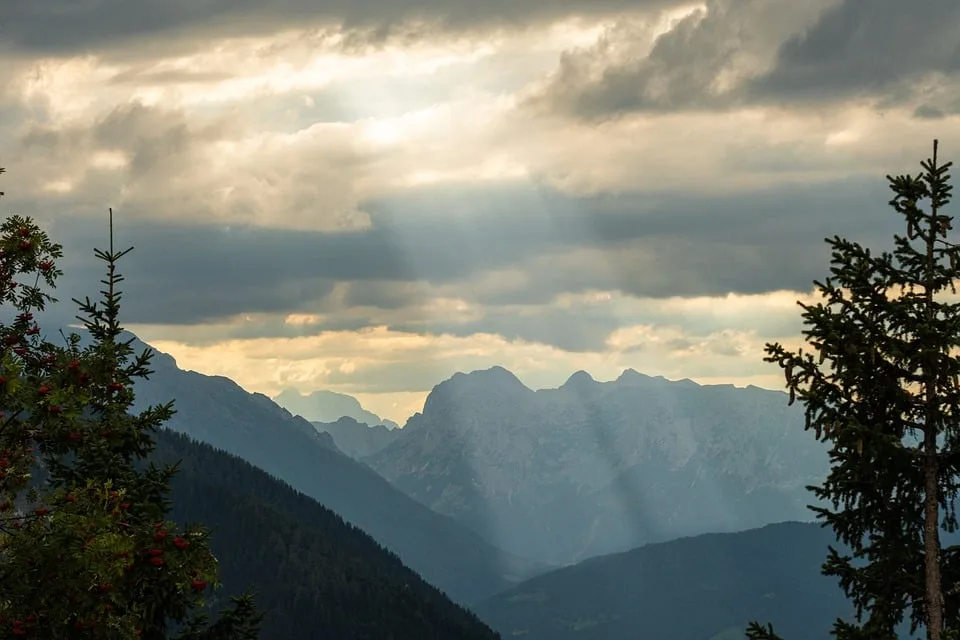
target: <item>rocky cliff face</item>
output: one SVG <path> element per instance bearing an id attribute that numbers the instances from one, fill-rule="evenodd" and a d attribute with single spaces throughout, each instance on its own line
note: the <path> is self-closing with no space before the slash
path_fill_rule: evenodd
<path id="1" fill-rule="evenodd" d="M 599 383 L 583 372 L 576 373 L 559 389 L 531 391 L 505 368 L 458 374 L 433 389 L 421 414 L 413 416 L 394 442 L 365 461 L 406 493 L 439 512 L 453 516 L 506 549 L 556 565 L 682 535 L 743 529 L 789 519 L 810 519 L 806 506 L 813 498 L 803 487 L 823 480 L 829 467 L 825 448 L 803 429 L 803 412 L 786 405 L 786 394 L 752 387 L 701 386 L 687 380 L 673 382 L 627 370 L 615 382 Z"/>

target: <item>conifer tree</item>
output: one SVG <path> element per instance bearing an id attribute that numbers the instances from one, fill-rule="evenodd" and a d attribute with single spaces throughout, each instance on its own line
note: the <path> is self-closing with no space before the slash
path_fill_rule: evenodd
<path id="1" fill-rule="evenodd" d="M 960 248 L 946 240 L 953 218 L 941 212 L 951 199 L 948 170 L 952 163 L 939 164 L 935 139 L 932 158 L 922 163 L 922 174 L 887 177 L 894 196 L 889 204 L 905 218 L 906 236 L 894 235 L 894 251 L 878 254 L 837 236 L 826 240 L 832 248 L 831 276 L 814 283 L 826 302 L 803 305 L 804 337 L 814 353 L 790 352 L 778 343 L 766 345 L 767 361 L 777 363 L 784 371 L 791 404 L 798 398 L 805 406 L 806 428 L 830 445 L 831 470 L 822 486 L 807 487 L 833 508 L 811 507 L 823 526 L 830 526 L 852 555 L 843 555 L 831 546 L 822 573 L 839 578 L 840 586 L 855 606 L 856 622 L 836 620 L 831 634 L 841 640 L 896 639 L 896 628 L 909 615 L 911 635 L 924 625 L 928 640 L 955 638 L 960 625 L 960 548 L 942 548 L 939 532 L 957 530 L 954 508 L 960 462 L 960 388 L 960 304 L 942 299 L 947 290 L 954 294 Z M 746 636 L 751 640 L 777 640 L 773 627 L 751 623 Z M 918 205 L 928 200 L 928 212 Z"/>
<path id="2" fill-rule="evenodd" d="M 208 532 L 200 526 L 180 527 L 164 519 L 169 509 L 168 484 L 176 469 L 143 464 L 153 447 L 152 435 L 173 413 L 172 402 L 132 415 L 128 411 L 134 399 L 132 378 L 149 376 L 149 348 L 131 361 L 131 341 L 120 341 L 117 260 L 132 249 L 114 253 L 111 210 L 109 251 L 94 251 L 108 265 L 101 304 L 75 300 L 85 317 L 80 316 L 92 342 L 81 350 L 78 334 L 66 335 L 63 347 L 43 339 L 33 315 L 55 299 L 40 288 L 40 281 L 52 289 L 62 272 L 55 265 L 63 250 L 29 219 L 13 215 L 0 226 L 0 305 L 20 312 L 9 326 L 0 324 L 0 638 L 85 639 L 124 639 L 243 640 L 256 638 L 261 617 L 248 594 L 236 599 L 211 625 L 202 611 L 204 594 L 219 586 L 216 560 L 209 549 Z"/>

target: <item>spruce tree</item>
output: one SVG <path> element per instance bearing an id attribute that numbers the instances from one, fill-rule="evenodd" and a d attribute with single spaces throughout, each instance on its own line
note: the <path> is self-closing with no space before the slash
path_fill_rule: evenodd
<path id="1" fill-rule="evenodd" d="M 52 289 L 62 272 L 55 265 L 63 250 L 29 219 L 13 215 L 0 226 L 0 305 L 19 311 L 11 324 L 0 327 L 0 638 L 134 639 L 235 640 L 257 638 L 260 618 L 248 594 L 239 598 L 210 625 L 203 611 L 205 594 L 219 585 L 217 563 L 209 548 L 208 532 L 197 524 L 182 529 L 165 518 L 170 506 L 167 484 L 177 469 L 144 463 L 153 448 L 152 434 L 173 414 L 172 402 L 149 408 L 138 415 L 128 413 L 134 398 L 132 378 L 149 376 L 150 349 L 131 359 L 131 340 L 120 342 L 117 260 L 132 249 L 114 253 L 111 210 L 109 251 L 94 251 L 108 266 L 101 303 L 78 302 L 91 343 L 81 349 L 78 334 L 66 335 L 62 346 L 43 339 L 33 315 L 55 299 L 41 289 L 40 281 Z"/>
<path id="2" fill-rule="evenodd" d="M 798 398 L 805 406 L 806 428 L 830 445 L 831 470 L 822 486 L 807 487 L 833 508 L 811 507 L 823 526 L 830 526 L 851 554 L 842 554 L 831 546 L 822 573 L 839 578 L 840 586 L 855 606 L 856 622 L 836 620 L 831 634 L 842 640 L 896 639 L 896 628 L 909 615 L 912 636 L 923 624 L 928 640 L 955 638 L 959 625 L 960 548 L 942 548 L 939 530 L 957 530 L 954 508 L 960 459 L 960 361 L 955 352 L 960 343 L 960 304 L 943 300 L 944 292 L 954 292 L 960 248 L 946 240 L 953 218 L 941 212 L 951 199 L 948 170 L 952 163 L 939 164 L 935 139 L 932 158 L 922 163 L 923 173 L 886 178 L 895 196 L 889 204 L 905 218 L 906 236 L 894 234 L 894 249 L 877 255 L 857 244 L 836 236 L 825 241 L 832 247 L 831 276 L 814 283 L 825 301 L 810 305 L 803 304 L 804 336 L 813 353 L 787 351 L 780 343 L 766 345 L 767 360 L 783 368 L 791 405 Z M 773 628 L 753 622 L 746 633 L 750 640 L 778 639 Z M 918 205 L 928 200 L 928 212 Z"/>

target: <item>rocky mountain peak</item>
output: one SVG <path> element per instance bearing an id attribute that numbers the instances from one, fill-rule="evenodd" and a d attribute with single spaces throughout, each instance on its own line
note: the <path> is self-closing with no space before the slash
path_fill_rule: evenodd
<path id="1" fill-rule="evenodd" d="M 585 371 L 579 370 L 571 375 L 565 383 L 561 385 L 560 390 L 565 390 L 581 392 L 592 390 L 597 387 L 597 383 L 591 375 Z"/>
<path id="2" fill-rule="evenodd" d="M 475 371 L 468 373 L 458 373 L 434 387 L 425 401 L 424 412 L 451 403 L 461 410 L 476 404 L 488 405 L 492 399 L 507 401 L 519 400 L 534 393 L 527 387 L 511 372 L 500 366 L 495 366 L 488 369 Z"/>

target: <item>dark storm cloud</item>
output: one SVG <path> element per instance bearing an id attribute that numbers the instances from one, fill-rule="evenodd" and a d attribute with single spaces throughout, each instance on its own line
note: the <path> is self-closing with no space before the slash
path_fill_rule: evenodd
<path id="1" fill-rule="evenodd" d="M 670 5 L 669 0 L 528 0 L 489 0 L 482 2 L 471 0 L 283 0 L 266 3 L 254 0 L 105 0 L 96 2 L 71 0 L 32 0 L 5 3 L 3 11 L 3 38 L 9 46 L 34 53 L 68 54 L 126 49 L 133 55 L 149 50 L 151 41 L 158 52 L 197 47 L 207 37 L 261 35 L 284 29 L 318 26 L 341 27 L 356 34 L 362 42 L 381 40 L 407 28 L 407 23 L 424 21 L 451 30 L 468 30 L 492 27 L 521 27 L 574 15 L 602 14 Z"/>
<path id="2" fill-rule="evenodd" d="M 880 108 L 925 102 L 917 114 L 921 118 L 939 112 L 960 113 L 960 4 L 952 0 L 920 0 L 912 3 L 899 0 L 843 0 L 825 8 L 804 30 L 801 4 L 763 0 L 709 0 L 706 11 L 694 13 L 678 23 L 673 30 L 659 37 L 651 50 L 623 56 L 630 43 L 642 37 L 644 24 L 625 25 L 591 49 L 567 52 L 546 86 L 528 99 L 527 106 L 537 110 L 564 113 L 580 119 L 597 120 L 636 112 L 717 111 L 748 105 L 780 105 L 793 107 L 832 103 L 855 98 L 869 99 Z M 773 68 L 754 77 L 748 68 L 752 57 L 770 59 Z M 723 85 L 722 78 L 743 75 L 750 79 Z M 811 11 L 824 4 L 810 2 Z"/>
<path id="3" fill-rule="evenodd" d="M 757 95 L 786 100 L 797 98 L 828 102 L 847 96 L 864 96 L 877 97 L 889 92 L 901 92 L 904 84 L 911 84 L 934 72 L 954 77 L 960 70 L 960 4 L 953 0 L 920 0 L 909 2 L 894 0 L 846 0 L 825 11 L 811 29 L 786 41 L 779 50 L 775 68 L 750 89 Z"/>
<path id="4" fill-rule="evenodd" d="M 784 11 L 784 3 L 770 0 L 710 0 L 704 8 L 692 12 L 675 24 L 672 29 L 658 36 L 651 46 L 645 45 L 651 36 L 651 22 L 624 20 L 610 30 L 592 47 L 564 52 L 557 69 L 542 89 L 529 97 L 525 105 L 535 110 L 566 113 L 586 120 L 601 119 L 633 112 L 651 112 L 726 109 L 739 103 L 742 98 L 736 87 L 724 89 L 713 86 L 722 75 L 736 70 L 744 55 L 756 57 L 771 54 L 776 45 L 777 32 L 787 32 L 797 10 Z"/>
<path id="5" fill-rule="evenodd" d="M 115 227 L 117 247 L 137 246 L 120 266 L 126 278 L 125 314 L 127 323 L 187 324 L 212 321 L 246 313 L 315 313 L 361 306 L 392 310 L 422 304 L 425 298 L 416 281 L 451 288 L 462 298 L 483 304 L 503 303 L 496 288 L 474 289 L 475 280 L 492 270 L 516 267 L 528 274 L 521 293 L 505 281 L 512 302 L 551 298 L 556 294 L 594 289 L 619 290 L 635 295 L 659 297 L 759 293 L 780 289 L 809 290 L 812 279 L 824 276 L 827 256 L 823 235 L 833 233 L 885 246 L 898 221 L 883 208 L 889 197 L 881 180 L 867 183 L 844 182 L 815 189 L 795 187 L 721 198 L 671 194 L 572 199 L 553 192 L 516 189 L 489 193 L 432 189 L 415 196 L 368 204 L 374 227 L 361 233 L 329 234 L 259 228 L 232 228 L 127 220 L 118 211 Z M 64 243 L 67 254 L 63 290 L 73 296 L 95 291 L 104 266 L 91 258 L 92 247 L 105 247 L 106 219 L 62 217 L 53 228 L 54 240 Z M 533 323 L 492 316 L 467 330 L 502 332 L 520 338 L 533 337 Z M 540 319 L 562 333 L 569 348 L 584 348 L 592 344 L 581 326 Z M 350 282 L 359 288 L 336 300 L 330 296 L 336 282 Z"/>

